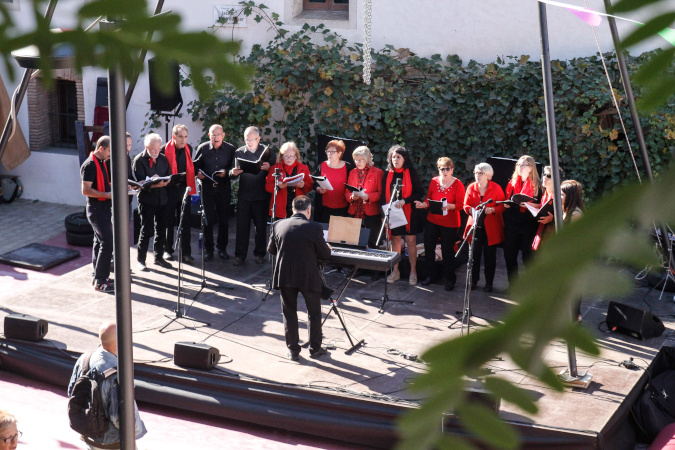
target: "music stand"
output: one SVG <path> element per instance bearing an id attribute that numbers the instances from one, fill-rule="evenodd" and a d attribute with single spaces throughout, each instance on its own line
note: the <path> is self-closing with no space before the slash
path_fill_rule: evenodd
<path id="1" fill-rule="evenodd" d="M 414 301 L 408 300 L 402 300 L 398 299 L 394 300 L 390 299 L 387 292 L 387 285 L 388 283 L 385 271 L 384 284 L 384 291 L 381 298 L 366 297 L 362 297 L 363 300 L 368 301 L 377 301 L 381 299 L 382 303 L 378 311 L 381 314 L 383 314 L 385 305 L 388 302 L 414 304 Z M 379 243 L 384 233 L 385 229 L 389 230 L 390 211 L 394 202 L 399 200 L 398 199 L 400 189 L 398 187 L 398 179 L 393 193 L 393 195 L 385 212 L 385 217 L 378 235 L 377 242 Z M 389 233 L 387 230 L 386 237 L 388 251 L 391 251 L 391 242 L 389 237 Z"/>
<path id="2" fill-rule="evenodd" d="M 178 270 L 177 293 L 177 304 L 173 316 L 165 313 L 165 316 L 171 320 L 158 331 L 161 333 L 170 325 L 175 322 L 180 323 L 184 328 L 188 328 L 188 325 L 181 323 L 180 320 L 184 319 L 203 324 L 205 326 L 211 326 L 208 322 L 193 318 L 185 315 L 181 309 L 181 293 L 182 271 L 182 230 L 184 225 L 186 205 L 189 199 L 189 195 L 190 188 L 188 187 L 182 202 L 180 219 L 177 229 L 176 245 L 174 248 L 178 248 Z"/>
<path id="3" fill-rule="evenodd" d="M 215 284 L 215 286 L 209 286 L 207 283 L 205 273 L 205 253 L 203 239 L 205 231 L 205 226 L 207 222 L 206 214 L 203 199 L 202 181 L 197 177 L 197 186 L 200 199 L 200 214 L 201 218 L 200 222 L 201 226 L 199 243 L 201 254 L 201 283 L 197 284 L 192 283 L 184 285 L 187 287 L 200 287 L 196 294 L 192 298 L 196 299 L 203 290 L 208 287 L 212 289 L 225 289 L 234 290 L 234 287 L 227 285 Z M 179 258 L 182 259 L 182 257 L 179 253 Z"/>

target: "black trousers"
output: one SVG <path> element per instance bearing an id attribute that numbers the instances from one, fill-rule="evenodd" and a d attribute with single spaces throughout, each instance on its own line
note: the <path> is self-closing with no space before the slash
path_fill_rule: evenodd
<path id="1" fill-rule="evenodd" d="M 441 246 L 443 269 L 443 273 L 447 282 L 456 282 L 455 269 L 455 257 L 454 246 L 456 239 L 458 228 L 453 228 L 441 226 L 427 221 L 426 223 L 424 237 L 425 259 L 427 272 L 433 281 L 435 273 L 434 267 L 435 265 L 435 254 L 436 244 L 439 238 L 441 239 Z"/>
<path id="2" fill-rule="evenodd" d="M 247 201 L 239 198 L 237 205 L 235 257 L 245 260 L 248 254 L 251 221 L 253 222 L 255 229 L 254 251 L 253 252 L 254 256 L 264 257 L 266 255 L 268 207 L 269 205 L 269 200 L 253 201 Z"/>
<path id="3" fill-rule="evenodd" d="M 103 282 L 109 278 L 110 272 L 111 260 L 113 252 L 112 210 L 110 201 L 103 202 L 95 201 L 87 203 L 86 212 L 87 218 L 92 227 L 94 232 L 94 236 L 92 252 L 92 262 L 94 270 L 94 277 L 97 282 Z"/>
<path id="4" fill-rule="evenodd" d="M 181 215 L 182 205 L 182 197 L 177 199 L 170 195 L 169 202 L 165 208 L 166 215 L 165 220 L 166 231 L 165 236 L 164 251 L 171 254 L 174 254 L 174 228 L 178 228 Z M 190 201 L 188 198 L 188 202 L 185 207 L 185 214 L 181 236 L 181 246 L 183 256 L 191 256 L 191 236 L 189 219 L 190 213 Z"/>
<path id="5" fill-rule="evenodd" d="M 297 303 L 298 293 L 301 293 L 304 298 L 308 313 L 309 325 L 309 333 L 310 353 L 313 353 L 321 349 L 322 334 L 321 315 L 320 292 L 309 291 L 291 287 L 285 287 L 281 286 L 280 289 L 285 334 L 286 346 L 294 355 L 300 353 L 297 311 Z"/>
<path id="6" fill-rule="evenodd" d="M 331 208 L 321 205 L 321 213 L 319 217 L 315 217 L 314 220 L 323 223 L 330 223 L 330 216 L 349 217 L 348 211 L 349 207 L 339 208 Z"/>
<path id="7" fill-rule="evenodd" d="M 377 242 L 378 234 L 380 230 L 382 223 L 382 218 L 378 215 L 372 215 L 374 216 L 365 215 L 363 221 L 363 227 L 368 228 L 370 231 L 368 240 L 368 244 L 369 248 L 373 249 L 377 249 Z"/>
<path id="8" fill-rule="evenodd" d="M 536 231 L 532 232 L 529 230 L 522 230 L 510 228 L 505 228 L 505 233 L 503 246 L 504 250 L 504 254 L 509 284 L 518 277 L 518 254 L 522 253 L 523 264 L 526 264 L 532 253 L 532 244 Z"/>
<path id="9" fill-rule="evenodd" d="M 496 261 L 497 245 L 489 246 L 485 229 L 483 227 L 476 229 L 474 236 L 475 241 L 474 248 L 474 260 L 472 268 L 472 283 L 475 285 L 480 279 L 480 268 L 483 255 L 485 259 L 484 268 L 486 283 L 484 284 L 492 286 L 496 268 Z"/>
<path id="10" fill-rule="evenodd" d="M 153 251 L 155 259 L 161 259 L 164 248 L 166 233 L 165 228 L 166 206 L 162 206 L 139 203 L 139 213 L 141 221 L 140 234 L 137 249 L 137 260 L 145 262 L 150 240 L 154 236 Z"/>
<path id="11" fill-rule="evenodd" d="M 213 233 L 214 225 L 217 221 L 218 230 L 217 247 L 219 251 L 226 251 L 228 243 L 228 237 L 229 215 L 231 200 L 231 191 L 226 189 L 205 188 L 202 190 L 203 202 L 206 214 L 206 220 L 204 236 L 204 251 L 211 254 L 214 250 L 214 240 Z"/>

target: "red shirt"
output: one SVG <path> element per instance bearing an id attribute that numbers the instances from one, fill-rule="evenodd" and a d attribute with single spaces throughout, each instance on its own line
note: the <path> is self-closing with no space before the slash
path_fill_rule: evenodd
<path id="1" fill-rule="evenodd" d="M 350 205 L 345 198 L 345 184 L 347 181 L 348 176 L 346 163 L 342 168 L 337 169 L 329 168 L 327 160 L 321 163 L 321 176 L 325 176 L 330 182 L 334 190 L 327 190 L 322 196 L 322 205 L 326 207 L 335 209 L 348 207 Z"/>
<path id="2" fill-rule="evenodd" d="M 309 169 L 307 165 L 298 162 L 297 167 L 297 174 L 301 173 L 305 174 L 303 179 L 304 183 L 303 188 L 295 187 L 295 198 L 301 195 L 305 195 L 312 190 L 313 180 L 311 179 Z M 288 188 L 277 190 L 276 207 L 275 214 L 276 218 L 286 218 L 286 205 Z M 273 194 L 275 187 L 274 173 L 276 168 L 279 168 L 282 175 L 282 180 L 285 175 L 283 168 L 283 162 L 279 162 L 271 167 L 266 178 L 266 183 L 265 187 L 266 191 Z M 274 202 L 274 196 L 272 195 L 270 199 L 270 205 L 269 214 L 272 215 L 272 210 Z"/>
<path id="3" fill-rule="evenodd" d="M 459 227 L 461 223 L 460 216 L 460 212 L 464 205 L 465 187 L 459 179 L 455 179 L 452 184 L 444 189 L 441 189 L 440 176 L 432 179 L 430 183 L 428 192 L 427 199 L 435 200 L 439 201 L 445 198 L 448 204 L 455 204 L 455 210 L 448 210 L 446 215 L 432 214 L 430 211 L 427 216 L 427 220 L 432 223 L 437 225 L 451 228 L 455 228 Z"/>
<path id="4" fill-rule="evenodd" d="M 472 183 L 467 187 L 464 203 L 464 210 L 469 216 L 464 234 L 465 238 L 473 223 L 473 219 L 471 215 L 471 208 L 477 206 L 481 203 L 489 199 L 496 201 L 504 201 L 505 197 L 501 187 L 495 183 L 489 180 L 486 192 L 482 200 L 480 194 L 477 181 Z M 488 206 L 495 208 L 495 214 L 486 214 L 484 224 L 488 240 L 488 245 L 492 246 L 503 242 L 504 234 L 502 213 L 504 209 L 503 204 L 497 204 L 493 202 Z"/>

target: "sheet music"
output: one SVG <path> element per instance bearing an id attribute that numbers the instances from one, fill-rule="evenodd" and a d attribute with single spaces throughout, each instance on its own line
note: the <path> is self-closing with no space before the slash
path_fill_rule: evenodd
<path id="1" fill-rule="evenodd" d="M 396 228 L 398 227 L 407 225 L 408 223 L 407 219 L 403 210 L 403 208 L 396 208 L 393 204 L 390 210 L 389 221 L 389 225 L 390 229 Z M 389 206 L 390 205 L 386 204 L 382 206 L 383 213 L 386 213 L 386 211 Z"/>

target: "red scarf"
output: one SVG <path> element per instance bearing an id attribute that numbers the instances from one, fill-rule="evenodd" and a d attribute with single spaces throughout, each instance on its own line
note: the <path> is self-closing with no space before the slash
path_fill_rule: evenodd
<path id="1" fill-rule="evenodd" d="M 282 167 L 287 176 L 291 176 L 294 168 L 298 165 L 297 159 L 293 164 L 289 165 L 288 165 L 284 162 L 282 163 Z"/>
<path id="2" fill-rule="evenodd" d="M 403 186 L 401 192 L 401 198 L 398 200 L 402 200 L 408 197 L 412 194 L 412 185 L 409 169 L 394 169 L 388 172 L 386 182 L 386 197 L 387 201 L 391 202 L 391 194 L 390 190 L 394 174 L 394 172 L 399 173 L 403 172 L 403 181 L 402 179 Z M 404 213 L 408 223 L 406 229 L 409 233 L 410 229 L 411 212 L 412 208 L 411 203 L 406 203 L 403 207 Z"/>
<path id="3" fill-rule="evenodd" d="M 532 248 L 533 250 L 537 250 L 541 242 L 542 236 L 543 231 L 546 224 L 540 223 L 538 227 L 536 235 L 533 241 Z M 542 195 L 541 207 L 542 207 L 552 200 L 547 191 Z"/>
<path id="4" fill-rule="evenodd" d="M 98 158 L 96 158 L 92 151 L 91 157 L 96 167 L 96 175 L 97 187 L 99 191 L 105 192 L 105 182 Z M 108 184 L 110 184 L 110 180 L 106 164 L 103 164 L 106 173 L 106 177 L 108 181 Z M 105 201 L 109 199 L 103 197 L 96 198 L 100 201 Z"/>
<path id="5" fill-rule="evenodd" d="M 194 168 L 190 150 L 187 144 L 184 147 L 186 159 L 186 180 L 187 184 L 191 189 L 191 191 L 196 193 L 195 176 Z M 177 174 L 177 165 L 175 153 L 176 151 L 175 142 L 172 138 L 165 146 L 165 155 L 168 159 L 172 174 Z"/>

